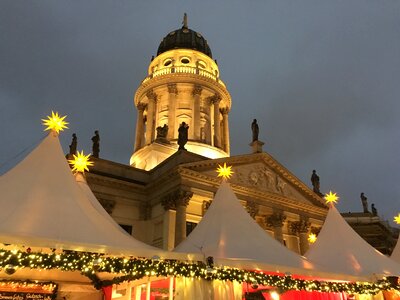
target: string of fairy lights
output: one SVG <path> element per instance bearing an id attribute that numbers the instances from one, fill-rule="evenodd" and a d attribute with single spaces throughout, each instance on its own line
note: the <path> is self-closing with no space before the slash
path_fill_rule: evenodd
<path id="1" fill-rule="evenodd" d="M 351 294 L 375 294 L 383 290 L 390 290 L 394 289 L 400 291 L 400 287 L 386 279 L 374 283 L 364 282 L 334 282 L 298 279 L 291 276 L 285 276 L 273 275 L 257 271 L 250 271 L 227 267 L 211 267 L 203 262 L 185 262 L 173 260 L 129 258 L 125 257 L 106 256 L 95 253 L 72 251 L 66 251 L 59 253 L 26 252 L 19 250 L 9 250 L 1 249 L 0 254 L 0 268 L 10 275 L 23 268 L 47 270 L 78 271 L 89 278 L 95 287 L 99 289 L 105 286 L 136 280 L 146 277 L 186 277 L 210 280 L 216 280 L 244 282 L 254 285 L 260 285 L 277 288 L 281 292 L 296 290 L 327 292 L 345 292 Z M 99 280 L 98 274 L 103 272 L 119 275 L 110 280 Z"/>
<path id="2" fill-rule="evenodd" d="M 114 284 L 136 280 L 146 277 L 186 277 L 210 280 L 236 281 L 240 283 L 248 283 L 254 286 L 259 285 L 276 288 L 281 293 L 286 291 L 295 290 L 326 292 L 345 292 L 349 294 L 375 294 L 380 291 L 391 290 L 400 291 L 400 287 L 397 283 L 385 278 L 376 282 L 340 282 L 300 279 L 290 276 L 273 275 L 258 271 L 251 271 L 227 267 L 217 267 L 207 262 L 167 260 L 155 258 L 150 259 L 104 255 L 97 253 L 71 251 L 33 252 L 29 247 L 24 250 L 9 250 L 4 248 L 0 250 L 0 267 L 6 274 L 11 275 L 23 268 L 42 270 L 48 270 L 77 271 L 89 278 L 97 289 Z M 52 115 L 42 120 L 46 130 L 51 130 L 55 135 L 67 128 L 66 116 L 61 117 L 58 113 L 52 112 Z M 89 161 L 90 155 L 85 155 L 82 151 L 75 154 L 70 162 L 73 172 L 85 172 L 93 163 Z M 39 284 L 43 289 L 54 291 L 57 286 L 53 283 L 39 283 L 27 281 L 23 282 L 15 281 L 0 281 L 0 286 L 16 287 Z M 218 176 L 225 180 L 229 179 L 233 172 L 231 166 L 219 165 Z M 336 194 L 330 192 L 325 198 L 328 204 L 332 205 L 337 202 L 338 198 Z M 98 274 L 103 272 L 116 275 L 111 280 L 101 280 Z M 395 222 L 400 223 L 400 214 L 395 217 Z M 313 243 L 318 238 L 314 235 L 309 241 Z"/>

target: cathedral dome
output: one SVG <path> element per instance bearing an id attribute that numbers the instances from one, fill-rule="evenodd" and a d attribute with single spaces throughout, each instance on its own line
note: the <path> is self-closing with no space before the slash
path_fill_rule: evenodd
<path id="1" fill-rule="evenodd" d="M 171 32 L 164 37 L 160 44 L 158 48 L 157 55 L 159 55 L 167 51 L 180 48 L 187 49 L 191 49 L 196 50 L 205 54 L 212 58 L 211 50 L 205 38 L 199 33 L 188 28 L 187 25 L 187 19 L 184 18 L 184 23 L 182 28 Z"/>

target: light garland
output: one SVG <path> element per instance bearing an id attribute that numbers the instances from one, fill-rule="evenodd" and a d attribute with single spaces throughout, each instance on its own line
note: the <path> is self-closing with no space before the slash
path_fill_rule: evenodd
<path id="1" fill-rule="evenodd" d="M 214 272 L 209 272 L 208 267 L 204 262 L 184 262 L 173 260 L 158 260 L 107 256 L 94 253 L 67 251 L 60 253 L 37 253 L 0 249 L 0 269 L 4 269 L 8 265 L 13 265 L 17 271 L 20 268 L 43 269 L 47 270 L 58 269 L 65 271 L 79 271 L 90 279 L 95 287 L 99 289 L 105 286 L 140 279 L 147 276 L 178 277 L 189 277 L 210 280 L 217 280 L 247 282 L 251 284 L 256 283 L 260 285 L 274 287 L 282 291 L 297 290 L 325 292 L 345 292 L 351 294 L 375 294 L 380 291 L 393 289 L 400 292 L 400 287 L 385 279 L 376 283 L 362 282 L 334 282 L 298 279 L 288 276 L 269 275 L 262 272 L 223 267 L 219 268 L 214 267 Z M 96 275 L 97 271 L 118 274 L 124 274 L 102 282 Z"/>

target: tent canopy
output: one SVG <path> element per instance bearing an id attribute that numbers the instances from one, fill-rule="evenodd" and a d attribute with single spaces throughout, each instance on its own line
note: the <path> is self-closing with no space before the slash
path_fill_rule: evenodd
<path id="1" fill-rule="evenodd" d="M 4 243 L 34 247 L 44 247 L 62 249 L 99 252 L 150 257 L 154 255 L 167 256 L 166 252 L 148 245 L 135 239 L 124 231 L 108 214 L 99 203 L 87 185 L 83 177 L 78 178 L 79 184 L 75 179 L 65 158 L 57 136 L 51 132 L 28 156 L 8 172 L 0 177 L 0 188 L 1 192 L 0 205 L 0 242 Z"/>
<path id="2" fill-rule="evenodd" d="M 212 203 L 204 216 L 200 222 L 186 239 L 176 247 L 174 251 L 181 252 L 201 253 L 204 257 L 212 256 L 217 263 L 222 263 L 234 267 L 251 268 L 253 269 L 266 268 L 270 271 L 283 272 L 294 272 L 307 269 L 311 270 L 315 268 L 314 265 L 299 255 L 288 249 L 269 235 L 253 220 L 240 203 L 228 183 L 224 181 L 218 190 Z"/>
<path id="3" fill-rule="evenodd" d="M 309 259 L 314 262 L 326 267 L 333 272 L 351 274 L 357 276 L 367 276 L 365 277 L 388 275 L 400 275 L 400 265 L 391 259 L 387 257 L 375 249 L 357 234 L 348 224 L 332 204 L 329 210 L 326 220 L 318 236 L 317 241 L 313 244 L 305 255 Z"/>

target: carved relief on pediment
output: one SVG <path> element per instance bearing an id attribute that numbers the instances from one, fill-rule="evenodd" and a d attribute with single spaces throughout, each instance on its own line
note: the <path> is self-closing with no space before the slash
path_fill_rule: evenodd
<path id="1" fill-rule="evenodd" d="M 238 167 L 233 169 L 235 172 L 232 181 L 241 184 L 254 187 L 272 192 L 281 194 L 285 196 L 288 196 L 292 194 L 291 189 L 287 183 L 285 179 L 278 175 L 266 166 L 261 164 L 257 165 L 251 165 Z"/>

